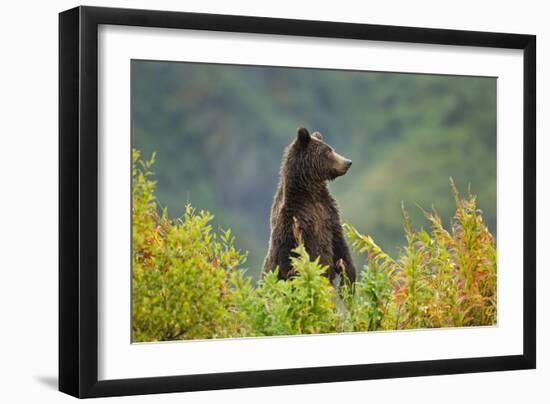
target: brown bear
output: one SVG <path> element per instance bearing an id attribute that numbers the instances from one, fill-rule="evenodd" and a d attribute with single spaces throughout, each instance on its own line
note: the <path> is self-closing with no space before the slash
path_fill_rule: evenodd
<path id="1" fill-rule="evenodd" d="M 345 174 L 353 162 L 336 153 L 333 148 L 324 142 L 321 134 L 317 132 L 310 134 L 306 128 L 299 128 L 295 139 L 285 150 L 281 164 L 279 185 L 273 201 L 271 213 L 271 232 L 268 252 L 264 262 L 263 274 L 279 268 L 278 277 L 285 280 L 293 275 L 290 258 L 293 249 L 302 241 L 312 260 L 320 256 L 320 263 L 329 267 L 326 275 L 333 284 L 336 276 L 344 271 L 350 281 L 355 282 L 356 273 L 344 235 L 336 202 L 328 190 L 327 182 Z"/>

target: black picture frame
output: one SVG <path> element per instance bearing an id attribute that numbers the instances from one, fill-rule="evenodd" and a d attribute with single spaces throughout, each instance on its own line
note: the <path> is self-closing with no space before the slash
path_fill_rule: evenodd
<path id="1" fill-rule="evenodd" d="M 60 13 L 59 18 L 59 337 L 59 390 L 77 397 L 97 397 L 314 383 L 525 369 L 533 369 L 536 365 L 536 221 L 536 152 L 535 123 L 536 117 L 536 36 L 528 35 L 316 21 L 127 9 L 78 7 Z M 302 368 L 98 381 L 98 96 L 98 28 L 99 24 L 169 28 L 350 39 L 517 49 L 523 50 L 524 68 L 523 113 L 524 169 L 523 290 L 523 351 L 521 355 L 324 367 Z"/>

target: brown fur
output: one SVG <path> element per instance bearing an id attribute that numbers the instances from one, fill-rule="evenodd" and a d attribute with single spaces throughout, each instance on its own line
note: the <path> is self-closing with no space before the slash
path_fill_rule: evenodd
<path id="1" fill-rule="evenodd" d="M 281 164 L 279 185 L 273 201 L 271 213 L 271 233 L 268 253 L 264 262 L 263 274 L 272 271 L 279 267 L 279 279 L 286 279 L 294 274 L 290 264 L 290 255 L 301 239 L 312 259 L 319 257 L 322 264 L 329 266 L 327 273 L 328 278 L 333 281 L 337 273 L 345 272 L 350 281 L 355 281 L 356 273 L 347 244 L 344 238 L 337 205 L 327 186 L 327 182 L 345 174 L 351 165 L 351 161 L 337 154 L 334 149 L 324 142 L 322 136 L 317 132 L 310 135 L 306 128 L 299 128 L 296 139 L 286 148 Z"/>

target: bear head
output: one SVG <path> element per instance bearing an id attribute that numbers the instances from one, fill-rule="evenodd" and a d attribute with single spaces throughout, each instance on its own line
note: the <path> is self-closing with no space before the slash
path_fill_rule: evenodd
<path id="1" fill-rule="evenodd" d="M 324 142 L 322 135 L 318 132 L 311 133 L 305 128 L 299 128 L 295 139 L 287 151 L 287 168 L 292 170 L 301 177 L 303 181 L 312 182 L 323 182 L 328 180 L 332 180 L 347 173 L 352 163 L 352 161 L 342 156 L 335 151 L 333 147 Z"/>

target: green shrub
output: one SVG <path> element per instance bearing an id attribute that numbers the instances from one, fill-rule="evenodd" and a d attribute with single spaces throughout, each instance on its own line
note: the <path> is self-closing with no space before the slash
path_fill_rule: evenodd
<path id="1" fill-rule="evenodd" d="M 474 196 L 462 199 L 451 180 L 452 189 L 455 196 L 456 212 L 451 225 L 451 232 L 447 232 L 442 225 L 441 219 L 436 212 L 423 212 L 431 227 L 431 234 L 422 229 L 417 231 L 413 229 L 406 211 L 402 208 L 407 244 L 403 249 L 403 254 L 397 259 L 393 259 L 379 248 L 371 237 L 360 234 L 352 225 L 346 225 L 346 233 L 356 251 L 367 254 L 369 265 L 365 267 L 360 280 L 349 293 L 346 301 L 349 314 L 346 324 L 349 330 L 400 329 L 492 325 L 496 323 L 496 265 L 497 259 L 495 241 L 482 219 L 482 212 L 478 210 Z"/>
<path id="2" fill-rule="evenodd" d="M 297 274 L 286 281 L 279 280 L 276 271 L 266 274 L 260 282 L 257 288 L 246 287 L 246 292 L 239 301 L 239 306 L 245 315 L 249 335 L 287 335 L 335 332 L 338 321 L 338 313 L 336 309 L 334 289 L 327 278 L 323 275 L 328 268 L 321 265 L 318 258 L 312 262 L 303 245 L 299 245 L 294 251 L 296 255 L 291 257 L 292 265 Z"/>
<path id="3" fill-rule="evenodd" d="M 436 212 L 424 212 L 430 226 L 430 231 L 413 229 L 406 211 L 402 209 L 407 243 L 400 257 L 394 259 L 380 249 L 370 236 L 361 234 L 350 224 L 345 225 L 346 234 L 356 252 L 366 256 L 367 261 L 355 285 L 344 281 L 336 290 L 324 275 L 327 268 L 320 265 L 318 257 L 312 259 L 302 244 L 294 250 L 291 260 L 296 275 L 285 281 L 278 280 L 276 271 L 266 275 L 255 286 L 242 268 L 247 256 L 234 247 L 234 238 L 230 229 L 214 231 L 211 224 L 214 215 L 186 206 L 184 217 L 174 220 L 170 219 L 166 209 L 159 211 L 154 194 L 155 182 L 151 179 L 154 156 L 148 161 L 140 161 L 140 153 L 134 149 L 132 173 L 132 340 L 136 342 L 257 336 L 286 335 L 482 325 L 496 324 L 496 251 L 494 239 L 484 223 L 473 196 L 462 199 L 452 182 L 456 208 L 450 232 L 445 230 Z"/>
<path id="4" fill-rule="evenodd" d="M 168 218 L 166 209 L 159 216 L 153 192 L 155 183 L 150 179 L 154 157 L 146 163 L 139 160 L 139 152 L 133 151 L 133 201 L 132 307 L 133 311 L 132 326 L 132 339 L 137 342 L 182 339 L 227 337 L 237 334 L 240 328 L 235 312 L 233 291 L 230 286 L 231 271 L 238 271 L 238 266 L 244 262 L 245 256 L 234 248 L 230 230 L 215 233 L 209 223 L 214 217 L 205 211 L 198 212 L 187 205 L 184 218 L 173 221 Z"/>

